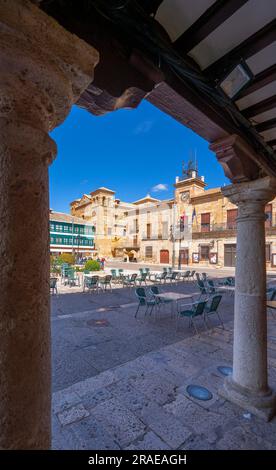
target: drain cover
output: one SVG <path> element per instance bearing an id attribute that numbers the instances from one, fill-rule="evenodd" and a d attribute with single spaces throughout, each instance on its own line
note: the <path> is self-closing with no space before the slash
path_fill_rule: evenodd
<path id="1" fill-rule="evenodd" d="M 213 396 L 211 392 L 207 389 L 201 386 L 195 385 L 188 385 L 186 389 L 189 395 L 197 399 L 205 401 L 210 400 L 214 397 Z"/>
<path id="2" fill-rule="evenodd" d="M 232 375 L 233 371 L 232 367 L 224 366 L 219 366 L 217 369 L 221 374 L 225 376 Z"/>
<path id="3" fill-rule="evenodd" d="M 108 320 L 104 319 L 94 319 L 87 321 L 87 323 L 88 326 L 97 327 L 105 327 L 109 326 L 109 324 Z"/>

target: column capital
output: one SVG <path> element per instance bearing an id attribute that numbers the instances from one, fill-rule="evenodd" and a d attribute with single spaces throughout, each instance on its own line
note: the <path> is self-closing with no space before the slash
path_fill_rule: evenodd
<path id="1" fill-rule="evenodd" d="M 258 162 L 258 156 L 256 153 L 240 136 L 234 134 L 218 140 L 209 146 L 210 150 L 214 152 L 219 162 L 222 166 L 225 174 L 233 183 L 239 183 L 245 181 L 252 180 L 258 177 L 260 172 L 260 168 Z"/>
<path id="2" fill-rule="evenodd" d="M 271 177 L 267 176 L 250 182 L 238 183 L 223 187 L 222 186 L 222 191 L 223 195 L 229 199 L 232 203 L 238 206 L 246 206 L 250 209 L 250 206 L 254 207 L 254 212 L 258 206 L 262 213 L 264 205 L 270 201 L 275 197 L 276 193 L 276 178 Z"/>
<path id="3" fill-rule="evenodd" d="M 76 36 L 68 32 L 53 19 L 28 0 L 0 0 L 0 65 L 1 69 L 0 84 L 0 117 L 5 119 L 9 122 L 20 121 L 35 129 L 39 129 L 47 133 L 63 122 L 70 111 L 71 107 L 77 100 L 93 79 L 94 68 L 98 61 L 98 54 L 95 49 Z"/>

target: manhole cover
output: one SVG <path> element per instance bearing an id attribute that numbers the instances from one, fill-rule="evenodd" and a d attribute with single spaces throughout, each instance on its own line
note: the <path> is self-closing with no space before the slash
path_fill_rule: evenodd
<path id="1" fill-rule="evenodd" d="M 221 374 L 225 376 L 232 375 L 233 371 L 232 367 L 224 366 L 219 366 L 217 369 Z"/>
<path id="2" fill-rule="evenodd" d="M 94 319 L 87 321 L 87 323 L 88 326 L 97 327 L 105 327 L 109 326 L 109 324 L 108 320 L 104 319 Z"/>
<path id="3" fill-rule="evenodd" d="M 197 399 L 205 401 L 210 400 L 214 397 L 213 396 L 211 392 L 207 389 L 201 386 L 195 385 L 188 385 L 186 389 L 189 395 Z"/>

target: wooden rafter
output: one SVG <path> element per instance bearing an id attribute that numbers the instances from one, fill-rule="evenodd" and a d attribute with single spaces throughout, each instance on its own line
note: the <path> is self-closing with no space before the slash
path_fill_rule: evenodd
<path id="1" fill-rule="evenodd" d="M 276 118 L 274 118 L 256 125 L 255 128 L 258 132 L 263 132 L 272 128 L 276 127 Z"/>
<path id="2" fill-rule="evenodd" d="M 273 95 L 273 96 L 254 104 L 242 110 L 242 114 L 247 118 L 250 118 L 259 114 L 266 111 L 273 109 L 276 105 L 276 95 Z"/>
<path id="3" fill-rule="evenodd" d="M 207 67 L 204 71 L 210 78 L 214 80 L 223 77 L 235 64 L 239 63 L 241 59 L 246 59 L 252 56 L 269 45 L 276 40 L 276 20 L 273 20 L 258 31 L 252 35 L 233 49 L 213 63 Z"/>
<path id="4" fill-rule="evenodd" d="M 271 139 L 273 140 L 267 141 L 267 144 L 271 146 L 272 147 L 276 145 L 276 139 Z"/>
<path id="5" fill-rule="evenodd" d="M 209 7 L 175 42 L 174 46 L 180 54 L 186 54 L 230 17 L 244 4 L 249 0 L 217 0 L 214 4 Z"/>

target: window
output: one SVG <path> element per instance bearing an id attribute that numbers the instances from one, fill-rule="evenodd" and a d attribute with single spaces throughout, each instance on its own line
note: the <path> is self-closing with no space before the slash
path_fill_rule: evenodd
<path id="1" fill-rule="evenodd" d="M 271 246 L 270 244 L 266 244 L 265 246 L 265 250 L 266 262 L 270 262 L 271 260 Z"/>
<path id="2" fill-rule="evenodd" d="M 209 232 L 210 230 L 210 213 L 203 213 L 205 214 L 201 214 L 201 232 Z"/>
<path id="3" fill-rule="evenodd" d="M 112 228 L 110 227 L 108 227 L 108 236 L 111 236 L 112 234 Z"/>
<path id="4" fill-rule="evenodd" d="M 209 259 L 210 249 L 209 245 L 201 245 L 200 248 L 200 260 L 203 261 L 208 261 Z"/>
<path id="5" fill-rule="evenodd" d="M 153 254 L 152 246 L 146 246 L 145 249 L 145 257 L 148 258 L 152 258 Z"/>
<path id="6" fill-rule="evenodd" d="M 168 237 L 168 222 L 163 222 L 162 225 L 162 239 L 167 239 Z"/>
<path id="7" fill-rule="evenodd" d="M 266 218 L 265 223 L 265 227 L 271 227 L 272 225 L 272 204 L 267 204 L 265 207 L 265 214 Z"/>
<path id="8" fill-rule="evenodd" d="M 146 238 L 149 239 L 151 238 L 151 225 L 149 222 L 147 225 L 147 229 Z"/>
<path id="9" fill-rule="evenodd" d="M 133 228 L 134 226 L 133 230 L 134 228 L 134 233 L 138 233 L 139 232 L 139 228 L 138 219 L 134 219 L 134 223 Z"/>
<path id="10" fill-rule="evenodd" d="M 50 223 L 52 224 L 50 224 L 50 229 L 51 231 L 55 231 L 55 224 Z"/>
<path id="11" fill-rule="evenodd" d="M 236 229 L 237 223 L 236 224 L 236 220 L 238 213 L 238 209 L 230 209 L 232 210 L 227 210 L 227 229 L 232 230 Z"/>
<path id="12" fill-rule="evenodd" d="M 64 232 L 68 232 L 68 226 L 66 225 L 64 225 Z"/>

